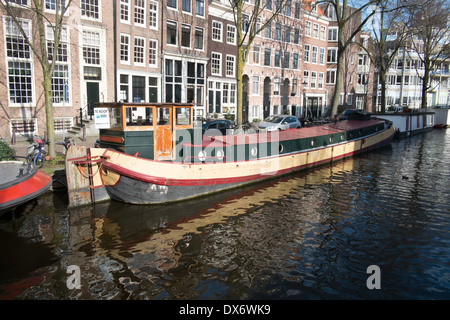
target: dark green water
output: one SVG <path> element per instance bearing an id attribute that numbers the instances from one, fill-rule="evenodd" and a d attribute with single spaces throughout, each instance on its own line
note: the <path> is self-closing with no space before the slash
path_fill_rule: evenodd
<path id="1" fill-rule="evenodd" d="M 6 214 L 0 220 L 0 299 L 152 299 L 215 299 L 446 299 L 450 299 L 450 129 L 437 130 L 393 143 L 391 146 L 336 163 L 243 189 L 193 201 L 167 206 L 133 206 L 112 202 L 69 210 L 63 193 L 49 193 L 19 210 L 14 218 Z M 372 275 L 366 271 L 370 265 L 378 265 L 380 289 L 368 289 L 366 280 Z M 67 272 L 69 266 L 79 266 L 81 289 L 69 289 L 67 281 L 72 274 Z"/>

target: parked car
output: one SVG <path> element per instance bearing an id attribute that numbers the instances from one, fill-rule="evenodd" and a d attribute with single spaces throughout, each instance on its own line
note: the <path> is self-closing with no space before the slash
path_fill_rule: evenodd
<path id="1" fill-rule="evenodd" d="M 402 112 L 404 111 L 403 107 L 399 106 L 390 106 L 386 109 L 386 113 L 393 113 Z"/>
<path id="2" fill-rule="evenodd" d="M 294 116 L 288 115 L 273 115 L 268 117 L 263 121 L 261 121 L 258 125 L 260 132 L 269 131 L 283 130 L 300 128 L 301 124 L 298 119 Z"/>
<path id="3" fill-rule="evenodd" d="M 364 110 L 358 109 L 348 109 L 344 111 L 336 118 L 339 120 L 366 120 L 370 119 L 371 115 L 370 113 Z"/>
<path id="4" fill-rule="evenodd" d="M 223 135 L 225 135 L 233 132 L 233 129 L 235 129 L 235 126 L 233 122 L 229 120 L 225 120 L 221 119 L 220 120 L 216 120 L 204 121 L 202 125 L 202 134 L 211 135 L 216 135 L 220 132 Z"/>

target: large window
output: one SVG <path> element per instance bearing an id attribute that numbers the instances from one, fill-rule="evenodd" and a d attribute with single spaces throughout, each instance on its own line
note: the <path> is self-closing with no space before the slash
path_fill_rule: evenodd
<path id="1" fill-rule="evenodd" d="M 330 48 L 329 50 L 328 48 L 327 58 L 327 62 L 330 63 L 336 63 L 337 61 L 337 48 Z"/>
<path id="2" fill-rule="evenodd" d="M 82 16 L 90 18 L 99 19 L 99 11 L 100 13 L 99 6 L 99 0 L 81 0 L 81 12 Z"/>
<path id="3" fill-rule="evenodd" d="M 275 50 L 275 54 L 274 65 L 276 67 L 281 67 L 281 51 L 279 50 Z"/>
<path id="4" fill-rule="evenodd" d="M 318 60 L 318 47 L 314 46 L 313 45 L 312 50 L 311 62 L 316 64 Z"/>
<path id="5" fill-rule="evenodd" d="M 236 28 L 232 25 L 227 25 L 227 43 L 234 44 L 236 43 Z"/>
<path id="6" fill-rule="evenodd" d="M 83 56 L 85 64 L 92 65 L 100 65 L 100 34 L 97 32 L 87 31 L 83 31 Z"/>
<path id="7" fill-rule="evenodd" d="M 134 19 L 135 25 L 142 26 L 146 27 L 145 26 L 145 0 L 135 0 L 134 7 Z"/>
<path id="8" fill-rule="evenodd" d="M 57 1 L 58 0 L 45 0 L 45 9 L 51 11 L 56 11 Z M 65 0 L 60 0 L 59 3 L 58 13 L 59 11 L 60 13 L 65 6 Z"/>
<path id="9" fill-rule="evenodd" d="M 7 67 L 9 92 L 9 99 L 10 103 L 22 104 L 23 103 L 33 103 L 33 85 L 32 68 L 31 51 L 29 46 L 26 42 L 15 22 L 9 17 L 4 17 Z M 20 20 L 21 27 L 24 30 L 28 37 L 31 37 L 30 26 L 30 21 Z"/>
<path id="10" fill-rule="evenodd" d="M 326 79 L 326 84 L 335 84 L 336 76 L 336 70 L 327 70 Z"/>
<path id="11" fill-rule="evenodd" d="M 177 24 L 176 22 L 168 21 L 167 24 L 167 44 L 173 45 L 177 45 Z"/>
<path id="12" fill-rule="evenodd" d="M 158 48 L 157 44 L 157 40 L 149 39 L 149 66 L 152 67 L 156 67 L 157 65 L 157 48 Z"/>
<path id="13" fill-rule="evenodd" d="M 191 0 L 182 0 L 182 11 L 190 13 L 191 11 Z"/>
<path id="14" fill-rule="evenodd" d="M 176 102 L 174 103 L 182 102 L 182 61 L 178 60 L 166 59 L 165 63 L 166 87 L 165 86 L 166 92 L 166 97 L 165 102 Z"/>
<path id="15" fill-rule="evenodd" d="M 334 27 L 329 27 L 328 34 L 328 41 L 332 41 L 334 42 L 338 40 L 337 38 L 338 36 L 337 37 L 338 28 Z"/>
<path id="16" fill-rule="evenodd" d="M 289 69 L 290 67 L 290 52 L 285 51 L 284 54 L 284 63 L 283 67 L 286 69 Z"/>
<path id="17" fill-rule="evenodd" d="M 130 20 L 129 14 L 130 6 L 129 0 L 120 0 L 120 18 L 121 22 L 126 22 L 127 24 Z"/>
<path id="18" fill-rule="evenodd" d="M 212 23 L 212 40 L 217 41 L 222 41 L 222 23 L 214 21 Z"/>
<path id="19" fill-rule="evenodd" d="M 120 37 L 120 62 L 125 64 L 129 64 L 130 62 L 129 57 L 130 53 L 130 36 L 125 34 L 121 34 Z"/>
<path id="20" fill-rule="evenodd" d="M 265 48 L 264 57 L 264 65 L 266 66 L 270 66 L 271 64 L 271 49 L 269 48 Z"/>
<path id="21" fill-rule="evenodd" d="M 310 62 L 310 45 L 306 44 L 305 43 L 304 50 L 304 62 Z"/>
<path id="22" fill-rule="evenodd" d="M 311 22 L 309 21 L 305 21 L 305 36 L 311 36 Z"/>
<path id="23" fill-rule="evenodd" d="M 214 75 L 221 75 L 221 54 L 219 53 L 214 53 L 213 51 L 211 58 L 211 73 Z"/>
<path id="24" fill-rule="evenodd" d="M 196 15 L 200 16 L 204 16 L 204 0 L 196 0 Z"/>
<path id="25" fill-rule="evenodd" d="M 235 56 L 229 55 L 227 55 L 226 58 L 226 76 L 230 77 L 234 77 L 235 75 Z"/>
<path id="26" fill-rule="evenodd" d="M 325 59 L 325 48 L 320 48 L 319 60 L 319 64 L 322 64 L 323 66 Z"/>
<path id="27" fill-rule="evenodd" d="M 182 25 L 181 36 L 181 46 L 186 48 L 190 48 L 191 32 L 191 26 L 189 25 Z"/>
<path id="28" fill-rule="evenodd" d="M 196 27 L 195 31 L 195 35 L 194 44 L 195 49 L 199 50 L 203 50 L 204 48 L 204 30 L 205 29 Z"/>
<path id="29" fill-rule="evenodd" d="M 176 10 L 177 6 L 177 0 L 167 0 L 167 6 L 171 8 L 175 8 Z"/>
<path id="30" fill-rule="evenodd" d="M 298 65 L 299 60 L 298 62 L 299 58 L 299 54 L 298 53 L 294 53 L 293 58 L 293 67 L 291 68 L 296 69 L 298 69 L 299 63 Z"/>
<path id="31" fill-rule="evenodd" d="M 135 65 L 144 65 L 145 57 L 145 38 L 137 37 L 135 37 L 134 42 L 134 61 Z"/>
<path id="32" fill-rule="evenodd" d="M 55 63 L 52 80 L 52 85 L 53 103 L 57 104 L 62 103 L 69 103 L 69 59 L 68 46 L 69 42 L 68 35 L 68 31 L 66 27 L 61 27 L 60 41 L 59 48 L 55 51 L 54 36 L 52 25 L 46 25 L 46 32 L 48 55 L 49 60 L 55 59 Z"/>
<path id="33" fill-rule="evenodd" d="M 68 65 L 62 65 L 56 64 L 54 68 L 52 80 L 52 85 L 53 103 L 58 104 L 63 102 L 68 103 L 69 101 L 69 72 Z"/>
<path id="34" fill-rule="evenodd" d="M 152 29 L 158 29 L 158 2 L 154 1 L 150 1 L 149 4 L 149 27 Z"/>

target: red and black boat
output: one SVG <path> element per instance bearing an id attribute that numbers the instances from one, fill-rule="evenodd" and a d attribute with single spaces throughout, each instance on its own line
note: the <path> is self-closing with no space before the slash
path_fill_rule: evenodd
<path id="1" fill-rule="evenodd" d="M 4 212 L 10 210 L 39 196 L 45 192 L 51 187 L 52 181 L 52 177 L 46 173 L 21 161 L 2 161 L 0 164 L 0 175 L 1 179 L 0 184 L 0 212 Z"/>

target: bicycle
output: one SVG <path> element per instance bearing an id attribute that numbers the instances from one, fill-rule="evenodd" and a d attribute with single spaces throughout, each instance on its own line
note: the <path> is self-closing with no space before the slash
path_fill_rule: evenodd
<path id="1" fill-rule="evenodd" d="M 28 163 L 34 167 L 41 168 L 42 168 L 43 164 L 44 164 L 47 154 L 45 150 L 45 144 L 48 144 L 48 141 L 42 140 L 37 138 L 35 142 L 34 140 L 27 148 L 27 156 L 26 158 Z"/>
<path id="2" fill-rule="evenodd" d="M 63 142 L 56 142 L 57 145 L 60 145 L 64 146 L 66 152 L 71 146 L 75 146 L 76 145 L 75 140 L 74 138 L 66 137 Z"/>

